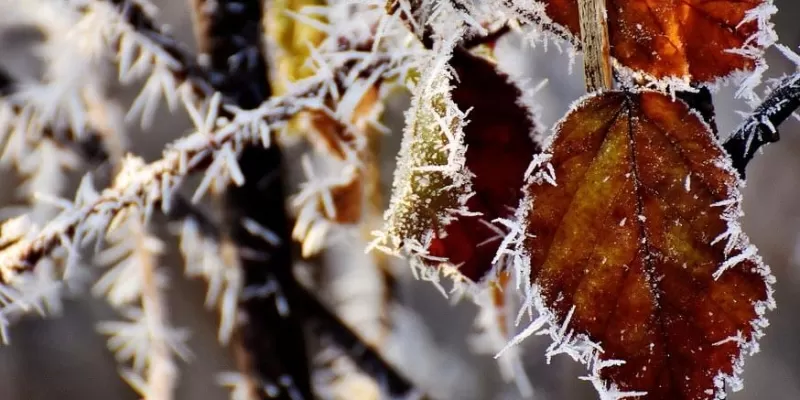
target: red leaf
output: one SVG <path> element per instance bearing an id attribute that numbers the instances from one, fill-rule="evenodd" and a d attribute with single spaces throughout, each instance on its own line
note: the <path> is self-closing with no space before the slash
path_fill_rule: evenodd
<path id="1" fill-rule="evenodd" d="M 556 317 L 555 325 L 563 324 L 569 311 L 575 308 L 568 327 L 603 347 L 602 359 L 625 360 L 625 365 L 603 368 L 600 376 L 625 391 L 647 391 L 646 399 L 710 399 L 724 391 L 715 385 L 719 377 L 736 375 L 741 358 L 761 334 L 762 313 L 773 306 L 770 284 L 773 279 L 736 223 L 739 216 L 739 181 L 708 127 L 684 103 L 655 92 L 609 92 L 584 99 L 558 126 L 549 149 L 549 164 L 540 165 L 526 191 L 527 214 L 523 219 L 526 235 L 519 250 L 530 259 L 531 281 L 540 289 L 542 302 Z M 546 182 L 552 167 L 557 185 Z"/>
<path id="2" fill-rule="evenodd" d="M 709 82 L 728 75 L 737 70 L 753 70 L 755 63 L 752 58 L 727 51 L 758 44 L 748 40 L 759 29 L 757 21 L 744 22 L 747 12 L 765 3 L 765 0 L 607 0 L 607 8 L 609 35 L 612 56 L 624 66 L 650 75 L 658 79 L 669 77 L 687 78 L 697 82 Z M 577 0 L 540 0 L 545 6 L 545 12 L 550 19 L 576 36 L 580 36 Z"/>
<path id="3" fill-rule="evenodd" d="M 452 98 L 461 110 L 470 110 L 468 116 L 469 122 L 464 129 L 466 150 L 466 167 L 473 173 L 472 186 L 474 194 L 465 204 L 471 212 L 480 212 L 482 216 L 460 216 L 444 228 L 446 235 L 435 237 L 431 242 L 429 253 L 434 256 L 447 258 L 454 265 L 461 264 L 458 271 L 475 282 L 480 280 L 490 271 L 501 237 L 484 223 L 511 216 L 522 195 L 523 175 L 533 155 L 541 151 L 531 136 L 534 127 L 531 112 L 520 103 L 521 91 L 508 78 L 487 61 L 463 51 L 456 50 L 451 61 L 451 66 L 455 69 L 458 81 L 453 82 Z"/>

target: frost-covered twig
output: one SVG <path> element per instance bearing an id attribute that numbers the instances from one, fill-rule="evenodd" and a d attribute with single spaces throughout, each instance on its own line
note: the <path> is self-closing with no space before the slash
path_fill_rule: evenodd
<path id="1" fill-rule="evenodd" d="M 79 134 L 64 126 L 45 125 L 40 127 L 39 134 L 41 138 L 50 140 L 58 147 L 71 151 L 81 157 L 87 165 L 96 166 L 108 159 L 108 153 L 101 142 L 101 135 L 91 128 Z M 9 99 L 17 91 L 16 81 L 4 71 L 0 70 L 0 111 L 0 130 L 4 131 L 0 135 L 0 147 L 9 146 L 20 146 L 22 140 L 34 140 L 37 138 L 29 136 L 30 132 L 25 125 L 26 120 L 24 115 L 26 111 L 22 105 Z M 22 149 L 18 148 L 3 151 L 20 153 Z"/>
<path id="2" fill-rule="evenodd" d="M 178 82 L 188 81 L 194 91 L 207 96 L 213 92 L 213 77 L 209 76 L 208 72 L 198 64 L 190 51 L 181 43 L 174 38 L 154 21 L 148 9 L 146 0 L 89 0 L 89 8 L 85 11 L 97 13 L 95 23 L 103 24 L 111 35 L 108 39 L 116 40 L 120 57 L 120 78 L 125 77 L 130 73 L 140 74 L 146 72 L 138 68 L 146 68 L 151 63 L 160 59 Z M 153 52 L 149 55 L 141 54 L 137 58 L 133 58 L 137 46 Z M 110 10 L 103 7 L 102 2 L 112 6 Z M 117 13 L 111 16 L 108 11 Z M 112 29 L 113 24 L 118 27 Z M 155 60 L 148 58 L 152 56 Z"/>
<path id="3" fill-rule="evenodd" d="M 38 261 L 60 246 L 74 247 L 107 228 L 113 216 L 129 206 L 145 207 L 145 219 L 149 218 L 154 208 L 170 197 L 177 184 L 188 174 L 210 168 L 212 173 L 224 166 L 235 172 L 239 171 L 236 160 L 231 158 L 229 149 L 249 143 L 261 143 L 270 126 L 278 126 L 300 110 L 318 107 L 317 95 L 323 85 L 324 78 L 313 77 L 299 83 L 295 89 L 286 95 L 270 99 L 255 110 L 236 112 L 233 121 L 223 126 L 200 131 L 180 139 L 169 145 L 159 160 L 146 164 L 138 157 L 128 155 L 114 185 L 101 192 L 96 198 L 86 196 L 79 192 L 75 204 L 25 240 L 19 241 L 0 252 L 0 277 L 4 283 L 19 272 L 33 269 Z M 239 174 L 233 173 L 235 181 Z M 253 125 L 260 129 L 252 130 Z"/>
<path id="4" fill-rule="evenodd" d="M 159 27 L 152 19 L 153 7 L 145 0 L 71 0 L 66 3 L 81 14 L 79 20 L 67 34 L 83 43 L 91 43 L 86 59 L 101 59 L 111 52 L 118 68 L 118 80 L 123 83 L 129 83 L 135 79 L 146 78 L 144 87 L 129 109 L 126 120 L 139 116 L 144 127 L 151 126 L 160 102 L 164 98 L 170 110 L 175 110 L 179 103 L 186 109 L 213 95 L 213 76 L 203 69 L 184 45 L 173 38 L 166 28 Z"/>
<path id="5" fill-rule="evenodd" d="M 218 339 L 222 344 L 228 344 L 232 337 L 236 326 L 237 308 L 243 285 L 242 274 L 238 261 L 226 259 L 224 250 L 220 244 L 221 235 L 216 226 L 193 208 L 191 204 L 186 204 L 181 201 L 181 205 L 175 204 L 171 207 L 170 218 L 181 219 L 180 244 L 180 249 L 185 259 L 186 275 L 190 277 L 201 276 L 209 284 L 205 302 L 206 308 L 219 308 L 220 316 Z M 173 210 L 180 210 L 179 217 Z"/>
<path id="6" fill-rule="evenodd" d="M 744 177 L 747 164 L 751 161 L 757 152 L 763 145 L 779 141 L 778 126 L 793 114 L 800 106 L 800 71 L 784 78 L 780 82 L 759 105 L 724 143 L 723 146 L 732 159 L 734 168 Z"/>

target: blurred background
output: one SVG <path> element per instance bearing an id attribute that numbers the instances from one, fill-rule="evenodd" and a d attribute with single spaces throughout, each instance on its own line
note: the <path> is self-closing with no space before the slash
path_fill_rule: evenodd
<path id="1" fill-rule="evenodd" d="M 781 127 L 781 142 L 769 146 L 750 164 L 744 199 L 744 228 L 777 278 L 776 293 L 777 309 L 768 315 L 770 323 L 759 354 L 746 360 L 743 391 L 731 394 L 730 399 L 800 399 L 800 254 L 800 124 L 792 118 Z M 44 319 L 33 317 L 21 320 L 10 329 L 11 345 L 0 347 L 0 400 L 99 399 L 133 399 L 138 398 L 117 375 L 117 366 L 101 335 L 95 332 L 95 322 L 119 318 L 107 305 L 87 295 L 69 299 L 61 316 Z M 434 356 L 413 352 L 426 346 L 407 348 L 402 368 L 419 386 L 444 395 L 440 399 L 519 399 L 515 385 L 503 382 L 490 355 L 475 355 L 469 350 L 468 337 L 473 330 L 476 309 L 466 301 L 454 306 L 429 284 L 401 275 L 399 301 L 421 321 L 419 338 L 440 351 Z M 169 304 L 172 324 L 192 329 L 190 344 L 195 356 L 190 363 L 182 363 L 178 399 L 210 400 L 228 398 L 227 390 L 217 386 L 212 378 L 218 372 L 235 369 L 228 351 L 216 344 L 217 315 L 202 308 L 207 284 L 182 277 L 183 261 L 174 250 L 161 260 L 170 276 Z M 542 106 L 541 122 L 549 127 L 563 115 L 570 103 L 584 93 L 581 70 L 566 74 L 570 58 L 554 49 L 530 48 L 512 36 L 502 39 L 497 54 L 503 69 L 536 81 L 546 78 L 549 82 L 536 96 Z M 523 343 L 524 363 L 538 399 L 596 399 L 590 384 L 576 379 L 586 373 L 583 367 L 562 356 L 547 365 L 543 353 L 550 340 L 534 336 Z M 149 160 L 157 158 L 165 142 L 187 133 L 191 127 L 185 115 L 171 115 L 161 109 L 153 129 L 141 133 L 134 125 L 129 128 L 134 150 Z M 13 72 L 36 68 L 35 59 L 25 51 L 37 39 L 36 33 L 10 24 L 0 26 L 0 65 Z M 188 0 L 154 0 L 160 8 L 159 21 L 170 25 L 174 34 L 192 47 L 193 40 Z M 800 2 L 793 0 L 774 0 L 780 11 L 774 18 L 782 43 L 796 50 L 800 42 Z M 714 96 L 720 133 L 732 132 L 741 119 L 736 112 L 750 109 L 744 103 L 732 100 L 732 88 L 723 88 Z M 387 117 L 396 134 L 387 137 L 383 157 L 387 186 L 391 181 L 392 165 L 399 145 L 404 99 L 398 99 Z M 769 77 L 777 77 L 796 68 L 774 50 L 769 51 Z M 124 105 L 130 104 L 139 87 L 114 87 L 113 94 Z M 10 173 L 4 170 L 0 176 L 0 199 L 9 196 Z M 437 366 L 434 375 L 415 372 L 415 359 Z M 324 262 L 342 261 L 349 252 L 333 250 Z M 167 248 L 176 249 L 175 241 L 165 233 Z M 299 172 L 289 178 L 295 181 L 303 177 Z M 439 357 L 432 361 L 424 357 Z"/>

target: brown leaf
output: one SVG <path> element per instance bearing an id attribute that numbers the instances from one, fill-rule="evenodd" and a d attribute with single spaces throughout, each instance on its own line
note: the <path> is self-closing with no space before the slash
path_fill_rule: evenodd
<path id="1" fill-rule="evenodd" d="M 683 103 L 656 92 L 608 92 L 583 100 L 557 127 L 548 151 L 552 158 L 539 165 L 526 189 L 525 237 L 520 250 L 530 258 L 531 280 L 539 289 L 544 306 L 555 313 L 557 325 L 563 324 L 569 311 L 575 309 L 568 326 L 578 334 L 585 334 L 604 349 L 600 359 L 624 360 L 626 364 L 601 369 L 601 378 L 617 385 L 620 390 L 649 392 L 645 399 L 710 399 L 724 391 L 714 384 L 722 376 L 735 376 L 743 355 L 761 334 L 762 313 L 773 306 L 770 274 L 743 233 L 738 230 L 739 204 L 738 177 L 707 126 Z M 555 176 L 555 185 L 546 181 Z"/>
<path id="2" fill-rule="evenodd" d="M 634 70 L 643 72 L 659 79 L 670 77 L 687 78 L 696 82 L 709 82 L 728 75 L 737 70 L 753 70 L 755 63 L 754 59 L 727 51 L 758 44 L 748 40 L 759 28 L 756 20 L 743 23 L 747 12 L 765 3 L 765 0 L 607 0 L 608 29 L 612 56 L 625 66 Z M 545 6 L 545 12 L 551 20 L 579 38 L 580 30 L 577 0 L 540 0 Z"/>

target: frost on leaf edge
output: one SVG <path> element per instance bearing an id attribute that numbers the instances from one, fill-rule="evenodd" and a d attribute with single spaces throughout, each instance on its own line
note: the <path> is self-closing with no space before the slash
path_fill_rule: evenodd
<path id="1" fill-rule="evenodd" d="M 687 76 L 669 76 L 658 78 L 645 72 L 627 67 L 611 55 L 611 60 L 619 80 L 631 87 L 631 82 L 644 82 L 646 87 L 671 93 L 679 91 L 697 91 L 690 84 L 695 83 L 715 91 L 724 86 L 733 83 L 739 86 L 736 96 L 748 99 L 755 98 L 754 90 L 761 82 L 762 77 L 768 68 L 764 55 L 767 49 L 776 43 L 778 36 L 770 19 L 778 10 L 772 0 L 763 0 L 760 4 L 748 10 L 740 23 L 757 22 L 757 31 L 744 40 L 744 45 L 739 48 L 726 49 L 727 52 L 737 54 L 754 61 L 754 70 L 734 69 L 728 75 L 719 77 L 712 81 L 694 82 Z M 523 0 L 525 7 L 519 5 L 520 0 L 506 0 L 502 2 L 507 13 L 526 13 L 530 15 L 521 19 L 535 27 L 536 31 L 531 34 L 522 34 L 532 45 L 542 42 L 546 45 L 548 39 L 555 39 L 557 47 L 561 50 L 560 43 L 565 42 L 572 45 L 570 52 L 570 66 L 573 62 L 574 55 L 581 52 L 580 38 L 572 34 L 568 28 L 552 20 L 545 11 L 546 4 L 539 0 Z"/>
<path id="2" fill-rule="evenodd" d="M 555 314 L 546 307 L 539 285 L 530 282 L 531 267 L 530 255 L 524 247 L 524 240 L 527 235 L 529 215 L 535 205 L 535 199 L 528 195 L 523 187 L 523 196 L 512 220 L 505 223 L 510 229 L 509 235 L 502 242 L 495 259 L 510 258 L 516 290 L 523 290 L 524 301 L 517 316 L 516 325 L 527 314 L 531 321 L 525 329 L 510 341 L 494 358 L 498 358 L 531 335 L 549 335 L 553 342 L 545 352 L 548 364 L 553 355 L 565 354 L 587 366 L 590 375 L 579 378 L 591 382 L 602 400 L 608 400 L 643 396 L 645 392 L 620 392 L 615 384 L 603 381 L 599 374 L 602 368 L 618 365 L 625 360 L 602 360 L 598 357 L 603 352 L 601 344 L 593 341 L 586 334 L 576 334 L 568 327 L 574 306 L 567 316 L 564 323 L 559 323 Z M 734 336 L 716 343 L 717 345 L 732 341 L 738 344 L 738 355 L 732 362 L 733 375 L 720 372 L 712 379 L 715 386 L 713 395 L 715 400 L 721 400 L 727 397 L 726 386 L 735 393 L 743 388 L 744 356 L 757 354 L 760 349 L 758 339 L 764 336 L 763 329 L 769 325 L 765 312 L 775 309 L 774 290 L 775 277 L 742 229 L 739 219 L 743 216 L 741 191 L 746 185 L 734 168 L 730 157 L 724 156 L 713 161 L 715 165 L 733 178 L 732 198 L 713 204 L 714 207 L 726 207 L 721 216 L 728 229 L 711 243 L 727 239 L 725 251 L 727 256 L 732 250 L 740 250 L 740 255 L 726 259 L 713 275 L 716 280 L 725 270 L 747 259 L 754 264 L 756 273 L 763 278 L 766 290 L 766 299 L 752 304 L 757 317 L 750 322 L 753 329 L 750 340 L 746 342 L 742 336 Z M 572 103 L 564 117 L 555 123 L 541 154 L 536 156 L 526 172 L 526 184 L 546 184 L 557 185 L 557 178 L 549 161 L 553 155 L 547 152 L 559 134 L 561 125 L 579 106 L 604 92 L 593 92 L 585 95 Z M 694 115 L 711 133 L 712 131 L 700 114 L 686 105 L 690 115 Z M 630 89 L 626 93 L 639 94 L 648 92 L 665 94 L 657 90 L 642 89 Z M 711 141 L 723 155 L 727 154 L 717 139 Z"/>

